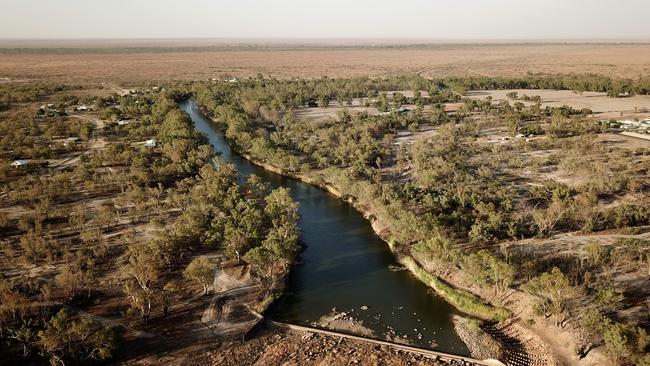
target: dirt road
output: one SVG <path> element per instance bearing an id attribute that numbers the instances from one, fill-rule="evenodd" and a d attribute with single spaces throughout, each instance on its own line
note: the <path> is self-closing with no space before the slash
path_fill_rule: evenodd
<path id="1" fill-rule="evenodd" d="M 78 163 L 82 155 L 87 155 L 92 151 L 104 148 L 107 143 L 105 139 L 98 137 L 98 132 L 104 128 L 104 121 L 98 118 L 80 114 L 69 114 L 70 117 L 84 120 L 92 122 L 95 127 L 92 134 L 92 142 L 88 148 L 84 151 L 79 153 L 75 153 L 73 156 L 60 160 L 51 160 L 48 162 L 50 166 L 58 171 L 66 169 Z"/>
<path id="2" fill-rule="evenodd" d="M 122 96 L 130 94 L 130 91 L 126 89 L 124 89 L 115 84 L 106 82 L 103 82 L 102 85 L 109 89 L 113 90 L 118 93 L 118 95 Z"/>

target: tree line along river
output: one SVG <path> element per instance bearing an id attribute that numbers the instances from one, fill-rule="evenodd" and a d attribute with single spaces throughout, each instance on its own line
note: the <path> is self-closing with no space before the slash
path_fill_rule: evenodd
<path id="1" fill-rule="evenodd" d="M 399 337 L 413 345 L 465 356 L 470 352 L 454 330 L 452 318 L 458 311 L 405 270 L 394 270 L 398 265 L 387 244 L 375 234 L 369 222 L 349 204 L 319 188 L 263 169 L 234 153 L 231 149 L 221 129 L 209 119 L 204 117 L 193 100 L 189 99 L 180 103 L 180 108 L 188 114 L 196 128 L 207 135 L 210 143 L 222 159 L 234 165 L 242 177 L 255 173 L 273 187 L 289 187 L 293 198 L 299 204 L 300 222 L 300 239 L 304 246 L 301 256 L 301 263 L 292 269 L 284 296 L 273 305 L 268 314 L 274 320 L 301 325 L 311 325 L 324 315 L 331 313 L 334 308 L 362 321 L 364 326 L 373 332 L 374 338 L 386 339 L 388 334 L 395 338 Z"/>

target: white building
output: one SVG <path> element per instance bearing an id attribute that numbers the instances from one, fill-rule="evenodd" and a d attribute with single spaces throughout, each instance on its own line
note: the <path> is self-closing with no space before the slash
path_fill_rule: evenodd
<path id="1" fill-rule="evenodd" d="M 11 163 L 11 166 L 16 168 L 21 167 L 28 165 L 30 161 L 26 159 L 18 159 L 20 160 L 15 160 L 15 161 Z"/>

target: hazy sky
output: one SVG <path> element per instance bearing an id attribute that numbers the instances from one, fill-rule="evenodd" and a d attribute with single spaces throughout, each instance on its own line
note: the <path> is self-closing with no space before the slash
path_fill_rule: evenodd
<path id="1" fill-rule="evenodd" d="M 336 0 L 314 1 L 284 0 L 45 0 L 0 0 L 0 38 L 214 38 L 420 38 L 443 39 L 512 39 L 623 38 L 650 39 L 650 0 L 453 0 Z"/>

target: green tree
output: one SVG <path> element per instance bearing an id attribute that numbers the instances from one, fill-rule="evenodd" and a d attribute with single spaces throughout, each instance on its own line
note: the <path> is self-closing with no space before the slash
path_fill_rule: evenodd
<path id="1" fill-rule="evenodd" d="M 289 189 L 281 187 L 272 191 L 266 198 L 266 205 L 264 209 L 265 214 L 270 218 L 274 227 L 277 228 L 284 226 L 295 226 L 298 219 L 298 204 L 291 198 Z"/>
<path id="2" fill-rule="evenodd" d="M 329 106 L 329 96 L 325 95 L 326 94 L 322 94 L 319 96 L 319 100 L 318 104 L 320 108 L 321 107 L 325 108 Z"/>
<path id="3" fill-rule="evenodd" d="M 628 327 L 619 323 L 613 323 L 606 327 L 603 334 L 603 338 L 605 345 L 605 350 L 608 356 L 609 356 L 617 362 L 625 359 L 631 356 L 634 352 L 630 349 L 629 338 L 629 333 L 630 331 Z"/>
<path id="4" fill-rule="evenodd" d="M 519 132 L 520 124 L 519 120 L 517 116 L 512 116 L 508 118 L 508 129 L 509 133 L 512 137 L 516 136 Z"/>
<path id="5" fill-rule="evenodd" d="M 253 193 L 257 198 L 261 198 L 266 195 L 270 188 L 270 184 L 262 180 L 257 174 L 252 174 L 247 177 L 246 186 L 249 192 Z"/>
<path id="6" fill-rule="evenodd" d="M 208 257 L 204 256 L 200 256 L 193 259 L 183 272 L 184 277 L 197 282 L 203 287 L 203 294 L 205 295 L 208 293 L 210 285 L 214 282 L 214 270 L 215 266 L 211 262 Z"/>
<path id="7" fill-rule="evenodd" d="M 60 273 L 55 276 L 55 282 L 58 288 L 61 289 L 63 295 L 67 302 L 74 299 L 79 293 L 90 285 L 92 281 L 92 273 L 82 266 L 79 261 L 76 261 L 70 265 L 64 267 Z"/>
<path id="8" fill-rule="evenodd" d="M 513 267 L 506 262 L 499 259 L 485 250 L 480 251 L 466 256 L 462 262 L 461 267 L 467 278 L 472 282 L 476 284 L 480 287 L 491 286 L 494 288 L 495 294 L 497 296 L 503 293 L 513 281 L 515 272 Z"/>
<path id="9" fill-rule="evenodd" d="M 101 361 L 111 357 L 116 347 L 116 336 L 113 331 L 94 321 L 89 317 L 74 318 L 67 309 L 62 309 L 47 322 L 44 329 L 38 332 L 38 343 L 41 349 L 52 358 L 50 363 L 63 365 L 70 360 L 81 364 L 94 360 Z"/>
<path id="10" fill-rule="evenodd" d="M 148 243 L 138 243 L 130 245 L 127 253 L 128 263 L 122 268 L 126 277 L 124 284 L 124 291 L 133 309 L 138 311 L 143 320 L 147 321 L 150 317 L 158 290 L 158 282 L 162 274 L 162 260 L 159 253 L 156 252 L 153 247 L 155 245 L 152 241 Z"/>
<path id="11" fill-rule="evenodd" d="M 536 306 L 543 314 L 552 315 L 556 317 L 556 325 L 561 325 L 565 319 L 563 316 L 567 311 L 567 302 L 580 294 L 579 290 L 571 285 L 569 280 L 563 272 L 555 266 L 550 272 L 546 272 L 532 279 L 527 283 L 522 286 L 522 289 L 537 297 L 541 300 Z"/>
<path id="12" fill-rule="evenodd" d="M 620 302 L 624 300 L 624 296 L 615 292 L 613 288 L 609 287 L 604 288 L 602 287 L 597 287 L 594 296 L 596 302 L 602 309 L 606 311 L 610 311 L 616 307 Z"/>

